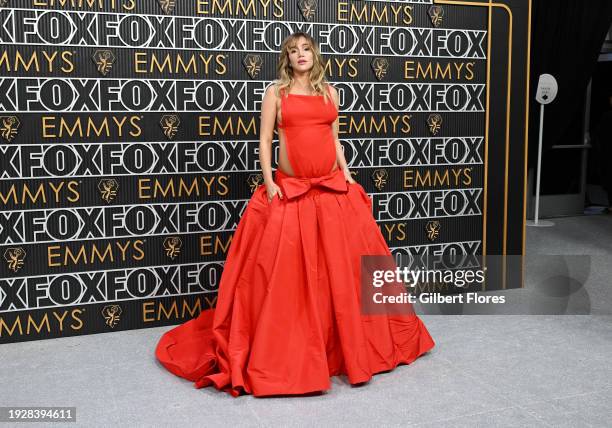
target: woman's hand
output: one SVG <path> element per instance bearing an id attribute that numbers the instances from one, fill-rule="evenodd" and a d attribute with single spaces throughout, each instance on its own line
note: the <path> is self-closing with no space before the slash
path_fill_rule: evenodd
<path id="1" fill-rule="evenodd" d="M 349 170 L 347 169 L 345 169 L 343 170 L 346 181 L 348 181 L 349 184 L 353 184 L 357 182 L 353 179 L 351 174 Z"/>
<path id="2" fill-rule="evenodd" d="M 278 193 L 279 198 L 283 200 L 283 197 L 281 189 L 276 183 L 272 182 L 270 184 L 266 184 L 266 187 L 268 202 L 271 203 L 274 196 Z"/>

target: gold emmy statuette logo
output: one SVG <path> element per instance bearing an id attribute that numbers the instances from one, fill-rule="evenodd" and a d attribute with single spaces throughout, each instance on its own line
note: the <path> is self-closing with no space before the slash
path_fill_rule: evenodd
<path id="1" fill-rule="evenodd" d="M 112 51 L 106 49 L 104 50 L 96 50 L 93 55 L 92 58 L 97 67 L 97 70 L 101 75 L 106 76 L 110 71 L 115 61 L 115 57 Z"/>
<path id="2" fill-rule="evenodd" d="M 377 57 L 372 60 L 371 65 L 376 77 L 379 81 L 383 79 L 385 76 L 389 67 L 389 61 L 385 58 Z"/>
<path id="3" fill-rule="evenodd" d="M 8 2 L 8 0 L 0 0 L 0 7 L 4 7 L 7 6 Z"/>
<path id="4" fill-rule="evenodd" d="M 425 229 L 426 233 L 429 240 L 432 241 L 436 240 L 439 236 L 439 233 L 441 226 L 439 221 L 430 221 L 426 224 Z"/>
<path id="5" fill-rule="evenodd" d="M 162 10 L 165 14 L 171 14 L 174 10 L 175 4 L 175 0 L 158 0 L 158 2 Z"/>
<path id="6" fill-rule="evenodd" d="M 442 23 L 443 22 L 444 10 L 442 6 L 438 5 L 433 5 L 429 8 L 428 13 L 431 19 L 432 24 L 436 27 L 439 27 Z"/>
<path id="7" fill-rule="evenodd" d="M 318 6 L 316 0 L 298 0 L 298 6 L 303 16 L 306 20 L 311 21 L 314 17 Z"/>
<path id="8" fill-rule="evenodd" d="M 112 328 L 114 328 L 120 320 L 120 316 L 122 312 L 121 306 L 117 305 L 108 305 L 103 307 L 102 314 L 105 320 L 105 324 Z"/>
<path id="9" fill-rule="evenodd" d="M 17 248 L 7 248 L 4 253 L 4 257 L 8 264 L 8 269 L 16 272 L 23 266 L 26 253 L 21 246 Z"/>
<path id="10" fill-rule="evenodd" d="M 375 169 L 372 174 L 372 178 L 374 182 L 375 187 L 379 190 L 380 190 L 387 184 L 388 180 L 388 173 L 386 169 Z"/>
<path id="11" fill-rule="evenodd" d="M 255 191 L 259 185 L 263 184 L 263 175 L 261 174 L 250 174 L 247 179 L 247 183 L 250 187 L 251 193 L 255 192 Z"/>
<path id="12" fill-rule="evenodd" d="M 246 54 L 243 59 L 242 62 L 248 73 L 251 78 L 255 78 L 261 70 L 263 62 L 262 56 L 255 54 Z"/>
<path id="13" fill-rule="evenodd" d="M 182 246 L 182 240 L 178 237 L 169 237 L 164 240 L 163 246 L 165 250 L 167 256 L 174 260 L 180 253 L 180 249 Z"/>
<path id="14" fill-rule="evenodd" d="M 169 115 L 163 115 L 160 121 L 160 124 L 163 130 L 164 134 L 168 139 L 172 139 L 176 134 L 178 132 L 178 128 L 180 124 L 180 120 L 177 114 L 173 114 Z"/>
<path id="15" fill-rule="evenodd" d="M 108 203 L 115 199 L 117 192 L 119 186 L 117 181 L 114 179 L 102 179 L 98 184 L 98 188 L 101 193 L 101 198 Z"/>
<path id="16" fill-rule="evenodd" d="M 429 116 L 427 120 L 427 125 L 428 123 L 430 133 L 433 135 L 437 135 L 441 128 L 442 122 L 442 118 L 439 114 L 435 113 Z"/>
<path id="17" fill-rule="evenodd" d="M 11 142 L 17 134 L 19 126 L 20 126 L 20 122 L 16 116 L 0 116 L 0 136 L 8 142 Z"/>

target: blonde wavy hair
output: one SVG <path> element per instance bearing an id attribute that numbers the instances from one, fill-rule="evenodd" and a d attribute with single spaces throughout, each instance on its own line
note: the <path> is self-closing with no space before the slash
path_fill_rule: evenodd
<path id="1" fill-rule="evenodd" d="M 288 96 L 289 89 L 293 83 L 293 71 L 290 64 L 289 55 L 289 50 L 296 46 L 298 39 L 303 37 L 310 43 L 313 53 L 313 66 L 310 72 L 310 80 L 316 94 L 323 95 L 326 104 L 329 99 L 329 94 L 327 90 L 329 83 L 326 78 L 323 61 L 318 44 L 309 34 L 302 32 L 295 32 L 286 37 L 282 42 L 277 65 L 277 80 L 274 81 L 275 87 L 275 95 L 280 98 L 280 90 L 286 87 L 285 96 Z"/>

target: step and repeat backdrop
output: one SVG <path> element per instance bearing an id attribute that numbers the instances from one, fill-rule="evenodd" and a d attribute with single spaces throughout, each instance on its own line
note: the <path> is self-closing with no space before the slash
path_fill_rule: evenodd
<path id="1" fill-rule="evenodd" d="M 306 31 L 319 42 L 328 78 L 341 94 L 340 136 L 350 170 L 373 199 L 373 215 L 394 254 L 426 257 L 444 254 L 490 255 L 523 254 L 526 147 L 525 131 L 530 3 L 525 1 L 492 2 L 251 0 L 0 0 L 0 343 L 13 342 L 177 324 L 215 306 L 218 285 L 234 231 L 253 191 L 263 182 L 258 157 L 259 115 L 263 93 L 274 78 L 281 41 L 293 31 Z M 497 274 L 499 287 L 521 287 L 521 266 L 501 265 Z M 273 168 L 279 153 L 276 139 Z"/>

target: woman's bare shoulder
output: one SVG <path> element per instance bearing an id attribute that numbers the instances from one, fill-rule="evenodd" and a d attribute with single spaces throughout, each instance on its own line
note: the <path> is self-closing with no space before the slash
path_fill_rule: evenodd
<path id="1" fill-rule="evenodd" d="M 333 101 L 337 108 L 338 108 L 339 102 L 339 96 L 337 91 L 335 87 L 332 85 L 328 83 L 329 93 L 330 94 Z"/>
<path id="2" fill-rule="evenodd" d="M 266 91 L 265 95 L 268 96 L 273 96 L 274 98 L 278 98 L 280 97 L 280 93 L 279 88 L 280 84 L 276 82 L 274 82 L 270 85 L 269 85 Z"/>

